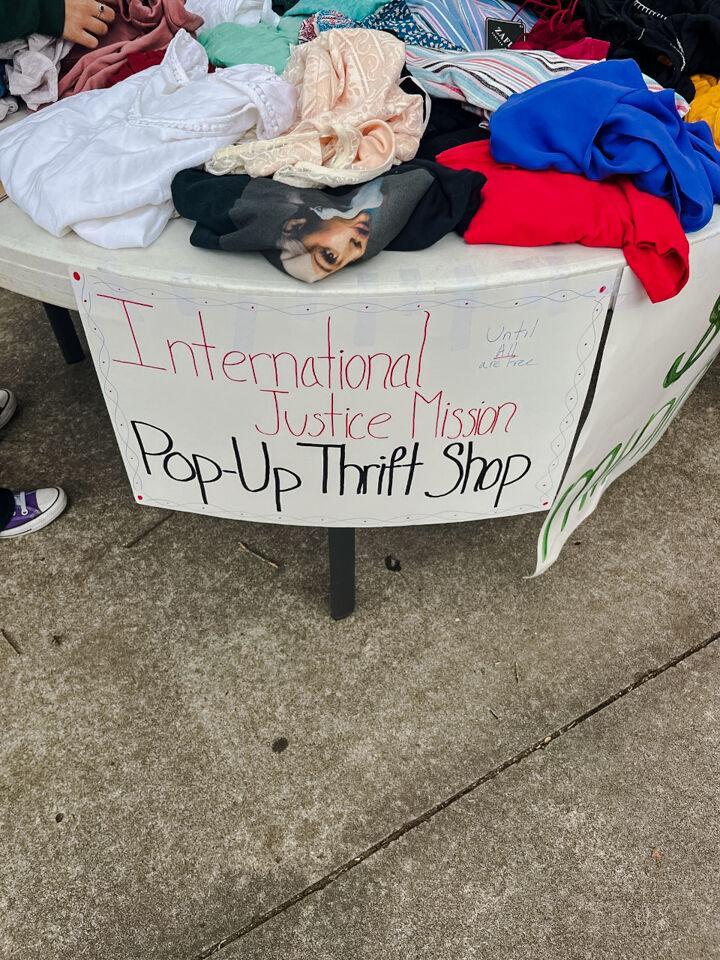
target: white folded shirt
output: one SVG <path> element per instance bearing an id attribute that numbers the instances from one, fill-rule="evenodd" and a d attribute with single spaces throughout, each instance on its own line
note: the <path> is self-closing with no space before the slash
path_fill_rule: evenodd
<path id="1" fill-rule="evenodd" d="M 240 65 L 208 74 L 208 60 L 204 48 L 183 29 L 174 36 L 161 65 L 147 69 L 106 90 L 94 90 L 66 98 L 0 133 L 0 179 L 11 199 L 39 225 L 58 238 L 72 230 L 85 239 L 105 248 L 146 247 L 156 240 L 172 215 L 171 182 L 178 171 L 205 163 L 220 148 L 244 139 L 272 139 L 284 133 L 295 121 L 296 88 L 279 77 L 267 65 Z"/>

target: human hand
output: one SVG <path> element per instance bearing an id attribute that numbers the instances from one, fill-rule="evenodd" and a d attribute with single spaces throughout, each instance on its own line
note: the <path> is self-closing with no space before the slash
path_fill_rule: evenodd
<path id="1" fill-rule="evenodd" d="M 63 34 L 64 38 L 85 47 L 92 49 L 97 47 L 99 42 L 98 38 L 107 34 L 110 24 L 115 18 L 115 10 L 107 3 L 102 3 L 97 0 L 65 0 L 65 20 Z"/>

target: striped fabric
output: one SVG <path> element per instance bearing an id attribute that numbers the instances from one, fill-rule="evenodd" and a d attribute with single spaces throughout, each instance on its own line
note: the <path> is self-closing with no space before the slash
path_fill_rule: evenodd
<path id="1" fill-rule="evenodd" d="M 419 81 L 431 96 L 460 100 L 489 113 L 499 108 L 512 94 L 528 90 L 544 82 L 589 65 L 588 61 L 567 60 L 552 52 L 503 49 L 470 53 L 436 52 L 409 45 L 406 49 L 406 64 L 413 77 Z"/>
<path id="2" fill-rule="evenodd" d="M 518 5 L 502 0 L 408 0 L 408 5 L 416 21 L 428 30 L 437 33 L 462 50 L 473 51 L 484 50 L 486 46 L 486 19 L 512 20 L 516 19 L 524 22 L 527 33 L 538 19 L 528 8 L 518 14 Z"/>
<path id="3" fill-rule="evenodd" d="M 409 71 L 431 96 L 464 101 L 486 114 L 492 113 L 513 94 L 522 92 L 555 78 L 588 66 L 589 61 L 565 59 L 554 52 L 504 49 L 471 53 L 436 52 L 415 46 L 406 46 L 406 64 Z M 681 118 L 689 111 L 689 104 L 676 92 L 676 105 Z M 650 78 L 644 77 L 648 89 L 654 92 L 662 90 L 662 86 Z"/>

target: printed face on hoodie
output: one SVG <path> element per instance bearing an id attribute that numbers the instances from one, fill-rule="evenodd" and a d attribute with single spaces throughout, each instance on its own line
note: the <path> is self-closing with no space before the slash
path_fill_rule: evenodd
<path id="1" fill-rule="evenodd" d="M 398 166 L 382 176 L 347 190 L 301 188 L 270 178 L 253 178 L 243 175 L 217 177 L 192 168 L 177 175 L 173 184 L 173 199 L 179 213 L 197 222 L 190 241 L 196 246 L 237 252 L 260 251 L 279 271 L 308 284 L 329 277 L 348 266 L 367 261 L 383 249 L 412 250 L 425 249 L 476 212 L 485 178 L 480 172 L 451 170 L 431 161 L 419 160 Z"/>
<path id="2" fill-rule="evenodd" d="M 301 242 L 305 251 L 310 257 L 311 266 L 318 279 L 336 271 L 365 256 L 370 236 L 370 214 L 366 211 L 362 211 L 351 219 L 336 217 L 325 220 L 316 217 L 291 219 L 285 225 L 284 232 L 293 240 Z"/>

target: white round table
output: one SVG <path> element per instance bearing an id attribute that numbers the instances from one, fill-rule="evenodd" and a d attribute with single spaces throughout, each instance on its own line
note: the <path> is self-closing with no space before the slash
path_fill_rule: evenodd
<path id="1" fill-rule="evenodd" d="M 596 272 L 615 271 L 619 279 L 626 264 L 621 251 L 569 245 L 535 248 L 466 245 L 458 236 L 448 236 L 427 251 L 408 253 L 383 252 L 370 262 L 345 269 L 311 287 L 281 273 L 258 254 L 243 255 L 195 249 L 188 242 L 193 225 L 181 219 L 173 220 L 152 248 L 111 251 L 90 245 L 73 234 L 58 239 L 42 231 L 7 198 L 0 202 L 0 287 L 43 302 L 67 362 L 76 362 L 85 356 L 68 310 L 77 307 L 70 273 L 71 269 L 87 275 L 105 272 L 132 280 L 183 287 L 231 297 L 272 296 L 307 299 L 310 290 L 313 302 L 320 305 L 365 298 L 369 301 L 390 297 L 431 298 L 446 294 L 482 296 L 486 290 L 568 280 Z M 354 607 L 354 526 L 331 526 L 328 522 L 331 560 L 331 607 L 334 618 L 346 616 Z M 720 216 L 717 212 L 711 224 L 691 241 L 720 233 Z"/>
<path id="2" fill-rule="evenodd" d="M 311 288 L 314 298 L 334 300 L 340 295 L 404 293 L 480 290 L 501 286 L 574 276 L 596 269 L 621 267 L 625 261 L 620 250 L 592 249 L 573 244 L 536 248 L 467 245 L 457 235 L 448 235 L 430 249 L 410 253 L 384 252 L 365 264 L 357 264 L 310 286 L 281 273 L 258 254 L 239 254 L 191 248 L 189 240 L 193 224 L 181 219 L 172 220 L 159 240 L 147 249 L 107 250 L 93 246 L 73 234 L 57 239 L 37 226 L 8 199 L 0 203 L 0 287 L 62 307 L 76 308 L 68 271 L 70 267 L 92 271 L 102 269 L 128 277 L 180 284 L 191 282 L 196 286 L 239 295 L 260 290 L 270 293 L 306 295 Z"/>

